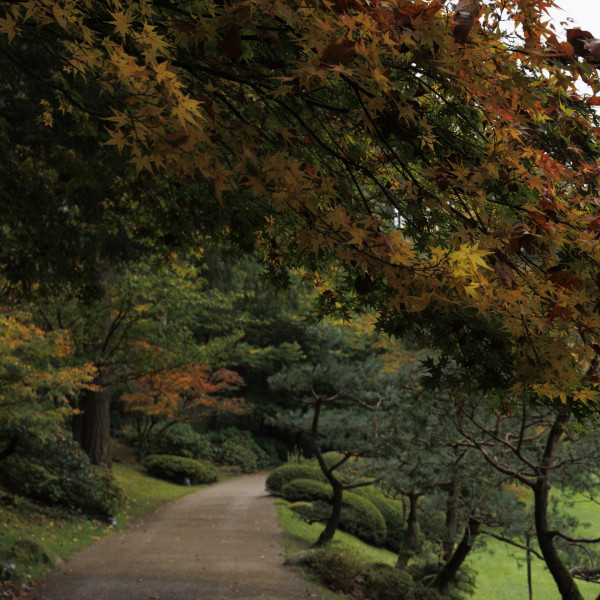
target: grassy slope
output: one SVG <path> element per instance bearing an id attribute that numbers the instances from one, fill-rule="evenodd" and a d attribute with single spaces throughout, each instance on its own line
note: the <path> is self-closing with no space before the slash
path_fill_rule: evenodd
<path id="1" fill-rule="evenodd" d="M 476 600 L 527 600 L 528 594 L 525 554 L 498 541 L 489 538 L 484 547 L 474 552 L 467 563 L 477 571 Z M 281 527 L 286 534 L 285 555 L 308 548 L 318 538 L 323 526 L 319 524 L 308 525 L 286 507 L 288 503 L 277 499 Z M 395 564 L 396 557 L 394 553 L 370 546 L 348 534 L 338 531 L 334 536 L 333 547 L 355 555 L 362 561 Z M 561 600 L 552 578 L 543 564 L 535 558 L 532 567 L 533 595 L 536 600 Z M 587 502 L 575 504 L 569 511 L 582 523 L 600 523 L 600 506 Z M 594 600 L 600 592 L 600 586 L 592 583 L 578 582 L 581 591 L 585 599 Z M 599 535 L 598 531 L 584 526 L 582 532 L 587 536 L 594 537 Z"/>
<path id="2" fill-rule="evenodd" d="M 77 516 L 70 516 L 53 509 L 39 506 L 27 500 L 15 497 L 13 504 L 0 504 L 0 551 L 7 551 L 16 541 L 33 540 L 42 543 L 47 550 L 60 560 L 65 560 L 74 553 L 88 546 L 102 537 L 111 534 L 114 529 L 101 522 Z M 176 499 L 203 486 L 182 487 L 147 476 L 141 467 L 131 464 L 114 464 L 114 473 L 127 498 L 125 505 L 120 513 L 116 516 L 120 528 L 127 526 L 131 521 L 152 511 L 164 502 Z M 16 564 L 18 574 L 25 579 L 35 579 L 48 569 L 48 565 L 38 562 L 32 565 L 10 558 Z"/>
<path id="3" fill-rule="evenodd" d="M 528 599 L 527 576 L 525 561 L 525 552 L 509 548 L 504 544 L 495 540 L 488 540 L 485 548 L 478 549 L 468 562 L 477 571 L 477 592 L 474 598 L 490 600 L 524 600 Z M 600 537 L 600 506 L 590 501 L 577 501 L 566 510 L 580 523 L 578 534 L 588 538 Z M 560 595 L 551 576 L 539 559 L 533 558 L 532 569 L 533 598 L 547 600 L 560 600 Z M 586 600 L 595 600 L 600 593 L 600 585 L 582 581 L 577 582 L 582 594 Z"/>

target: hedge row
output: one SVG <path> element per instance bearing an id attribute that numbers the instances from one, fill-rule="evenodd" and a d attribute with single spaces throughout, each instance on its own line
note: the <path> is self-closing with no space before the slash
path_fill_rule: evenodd
<path id="1" fill-rule="evenodd" d="M 168 455 L 151 455 L 146 458 L 143 463 L 148 472 L 154 476 L 182 484 L 188 480 L 190 484 L 195 484 L 211 483 L 217 481 L 218 477 L 218 470 L 211 464 L 184 457 Z"/>
<path id="2" fill-rule="evenodd" d="M 374 504 L 352 492 L 345 492 L 343 496 L 343 503 L 340 521 L 340 528 L 362 539 L 368 543 L 379 546 L 383 545 L 387 532 L 384 517 Z M 331 503 L 331 489 L 328 484 L 310 479 L 295 479 L 285 485 L 281 493 L 282 497 L 291 502 L 299 502 Z M 311 511 L 306 511 L 308 515 Z"/>

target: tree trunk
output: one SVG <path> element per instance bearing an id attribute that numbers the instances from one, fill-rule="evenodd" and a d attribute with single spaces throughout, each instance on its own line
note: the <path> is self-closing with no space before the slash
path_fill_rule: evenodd
<path id="1" fill-rule="evenodd" d="M 330 482 L 332 486 L 333 493 L 332 500 L 332 511 L 327 521 L 326 526 L 316 542 L 314 547 L 322 547 L 330 543 L 339 525 L 343 499 L 343 487 L 341 483 L 334 478 Z"/>
<path id="2" fill-rule="evenodd" d="M 450 483 L 446 505 L 445 530 L 442 542 L 442 563 L 446 563 L 450 558 L 454 549 L 457 534 L 458 522 L 458 505 L 457 503 L 460 486 L 459 480 L 453 477 Z"/>
<path id="3" fill-rule="evenodd" d="M 563 600 L 584 600 L 575 581 L 556 550 L 554 543 L 554 536 L 548 525 L 547 516 L 551 474 L 560 438 L 563 431 L 563 426 L 568 422 L 568 413 L 561 413 L 556 419 L 549 433 L 543 460 L 543 467 L 534 487 L 534 512 L 536 532 L 540 550 L 544 558 L 546 565 L 554 579 Z"/>
<path id="4" fill-rule="evenodd" d="M 470 517 L 461 540 L 456 549 L 450 558 L 443 566 L 438 573 L 435 579 L 434 584 L 439 593 L 443 595 L 448 595 L 450 584 L 457 574 L 459 570 L 472 548 L 476 538 L 480 530 L 480 523 L 477 519 Z"/>
<path id="5" fill-rule="evenodd" d="M 421 494 L 413 493 L 409 493 L 407 496 L 409 500 L 409 507 L 406 530 L 396 564 L 396 568 L 405 569 L 408 565 L 409 560 L 413 557 L 416 549 L 418 528 L 418 502 Z"/>
<path id="6" fill-rule="evenodd" d="M 75 416 L 72 423 L 72 428 L 74 437 L 88 455 L 93 464 L 111 467 L 110 434 L 110 371 L 108 367 L 99 367 L 99 373 L 95 382 L 98 388 L 96 391 L 89 390 L 84 392 L 79 399 L 79 409 L 81 413 Z M 110 285 L 114 276 L 113 265 L 105 264 L 99 273 L 98 284 L 103 291 L 103 304 L 100 308 L 100 314 L 104 314 L 104 330 L 105 338 L 101 347 L 97 348 L 98 357 L 106 356 L 107 348 L 111 338 L 112 328 L 110 309 L 111 296 L 110 291 Z"/>
<path id="7" fill-rule="evenodd" d="M 76 440 L 89 457 L 92 464 L 111 467 L 110 434 L 110 388 L 106 385 L 107 375 L 104 369 L 98 376 L 95 382 L 99 389 L 94 391 L 88 390 L 83 393 L 79 401 L 80 414 L 75 415 L 73 419 L 73 433 Z"/>

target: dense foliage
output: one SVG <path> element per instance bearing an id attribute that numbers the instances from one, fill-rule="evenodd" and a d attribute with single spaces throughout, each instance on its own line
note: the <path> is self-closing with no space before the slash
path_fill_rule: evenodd
<path id="1" fill-rule="evenodd" d="M 193 484 L 214 483 L 218 477 L 218 472 L 212 464 L 205 462 L 183 457 L 168 455 L 150 455 L 144 459 L 144 466 L 152 475 L 182 484 L 186 483 Z"/>

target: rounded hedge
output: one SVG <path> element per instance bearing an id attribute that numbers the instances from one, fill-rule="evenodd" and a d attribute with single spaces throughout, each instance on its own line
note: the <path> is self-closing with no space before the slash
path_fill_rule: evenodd
<path id="1" fill-rule="evenodd" d="M 385 519 L 381 513 L 374 504 L 365 498 L 351 492 L 344 492 L 342 509 L 340 521 L 341 528 L 355 536 L 372 545 L 378 546 L 382 546 L 386 540 L 387 532 Z"/>
<path id="2" fill-rule="evenodd" d="M 345 531 L 371 544 L 381 546 L 385 541 L 387 532 L 385 520 L 381 513 L 374 504 L 352 492 L 343 492 L 343 503 L 340 520 L 340 528 Z M 326 502 L 331 504 L 332 494 L 331 487 L 325 483 L 308 479 L 295 479 L 284 486 L 281 494 L 283 498 L 291 502 Z"/>
<path id="3" fill-rule="evenodd" d="M 218 479 L 218 470 L 211 464 L 184 457 L 169 455 L 151 455 L 146 458 L 143 463 L 148 472 L 154 476 L 182 484 L 188 480 L 192 484 L 212 483 Z"/>
<path id="4" fill-rule="evenodd" d="M 405 526 L 403 508 L 402 502 L 388 497 L 378 488 L 371 486 L 353 489 L 354 492 L 372 502 L 381 513 L 385 520 L 387 533 L 384 545 L 386 548 L 394 552 L 398 552 L 401 546 L 405 530 Z"/>
<path id="5" fill-rule="evenodd" d="M 266 483 L 266 489 L 275 495 L 282 495 L 282 490 L 286 484 L 296 479 L 308 479 L 321 482 L 326 484 L 326 480 L 320 468 L 306 464 L 286 464 L 274 469 L 267 478 Z"/>
<path id="6" fill-rule="evenodd" d="M 299 478 L 291 481 L 283 486 L 281 496 L 286 500 L 293 502 L 303 501 L 310 502 L 320 501 L 330 503 L 332 499 L 332 491 L 329 484 L 311 479 Z"/>

